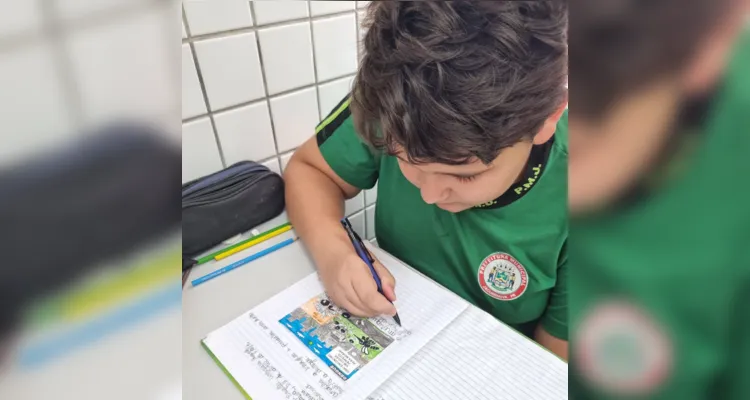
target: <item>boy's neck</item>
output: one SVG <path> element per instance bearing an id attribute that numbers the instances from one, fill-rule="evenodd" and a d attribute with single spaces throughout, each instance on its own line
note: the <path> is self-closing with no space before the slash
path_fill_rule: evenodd
<path id="1" fill-rule="evenodd" d="M 575 119 L 575 113 L 570 116 L 570 149 L 568 186 L 569 196 L 569 207 L 574 212 L 585 212 L 600 208 L 612 203 L 633 185 L 636 180 L 648 173 L 658 158 L 666 142 L 679 110 L 680 98 L 674 82 L 664 81 L 643 89 L 627 98 L 623 98 L 608 114 L 605 119 L 595 123 Z"/>
<path id="2" fill-rule="evenodd" d="M 554 142 L 555 138 L 553 135 L 552 138 L 543 144 L 533 146 L 527 156 L 523 167 L 520 171 L 513 184 L 497 198 L 487 203 L 473 207 L 476 209 L 482 209 L 499 208 L 508 205 L 521 198 L 532 189 L 534 184 L 542 174 L 548 163 Z M 529 186 L 524 186 L 528 183 L 532 184 Z"/>

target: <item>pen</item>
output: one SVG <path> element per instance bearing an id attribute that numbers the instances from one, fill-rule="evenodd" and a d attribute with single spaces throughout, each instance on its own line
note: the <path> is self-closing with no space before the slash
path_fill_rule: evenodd
<path id="1" fill-rule="evenodd" d="M 341 220 L 342 225 L 346 231 L 358 255 L 365 263 L 369 268 L 373 278 L 375 281 L 379 292 L 385 297 L 382 287 L 382 282 L 373 265 L 374 259 L 365 246 L 358 234 L 353 229 L 347 217 Z M 397 312 L 393 317 L 394 321 L 401 327 L 401 321 Z"/>

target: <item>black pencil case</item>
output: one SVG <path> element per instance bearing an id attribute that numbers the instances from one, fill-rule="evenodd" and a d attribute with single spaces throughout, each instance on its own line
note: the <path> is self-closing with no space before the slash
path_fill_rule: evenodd
<path id="1" fill-rule="evenodd" d="M 86 132 L 66 145 L 30 156 L 21 163 L 0 169 L 0 253 L 4 256 L 0 268 L 0 343 L 20 319 L 26 307 L 39 298 L 66 288 L 78 279 L 104 267 L 126 269 L 133 263 L 122 262 L 144 246 L 151 246 L 179 228 L 180 212 L 177 206 L 177 188 L 180 184 L 181 164 L 180 148 L 164 141 L 162 132 L 150 126 L 132 122 L 116 122 Z"/>
<path id="2" fill-rule="evenodd" d="M 241 161 L 223 170 L 187 183 L 182 186 L 182 212 L 183 270 L 191 265 L 187 260 L 238 234 L 248 231 L 254 227 L 279 215 L 284 210 L 284 185 L 281 176 L 262 165 L 251 161 Z"/>

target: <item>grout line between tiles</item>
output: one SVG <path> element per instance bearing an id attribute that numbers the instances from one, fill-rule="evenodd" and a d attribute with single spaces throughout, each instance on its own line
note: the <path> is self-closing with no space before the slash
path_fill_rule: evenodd
<path id="1" fill-rule="evenodd" d="M 256 20 L 254 10 L 252 14 L 254 26 L 246 27 L 211 33 L 193 36 L 188 33 L 188 37 L 182 39 L 183 44 L 186 43 L 225 37 L 240 34 L 254 32 L 265 29 L 285 26 L 298 23 L 318 21 L 349 15 L 358 12 L 355 10 L 344 11 L 320 16 L 310 17 L 310 16 L 272 23 L 262 25 L 258 25 Z M 308 12 L 310 12 L 310 6 L 308 1 Z M 255 8 L 251 6 L 251 11 Z M 248 2 L 252 5 L 252 1 Z"/>
<path id="2" fill-rule="evenodd" d="M 95 11 L 91 14 L 77 17 L 65 18 L 60 17 L 57 11 L 56 25 L 59 29 L 69 34 L 79 32 L 86 29 L 91 29 L 126 20 L 128 18 L 151 11 L 155 8 L 160 6 L 159 0 L 154 0 L 150 3 L 129 4 L 122 6 L 116 6 L 106 10 Z M 42 41 L 48 40 L 49 36 L 45 33 L 46 27 L 42 26 L 38 29 L 34 29 L 6 35 L 0 38 L 0 54 L 7 52 Z M 43 1 L 40 2 L 43 14 L 46 6 L 52 6 L 51 2 Z M 20 1 L 37 1 L 35 0 L 17 0 Z"/>
<path id="3" fill-rule="evenodd" d="M 310 32 L 311 47 L 313 64 L 314 75 L 315 89 L 316 93 L 317 109 L 319 117 L 318 120 L 321 121 L 323 120 L 324 116 L 321 110 L 321 105 L 320 96 L 318 75 L 317 66 L 317 59 L 315 49 L 315 40 L 312 17 L 309 26 Z M 312 16 L 312 7 L 311 2 L 308 1 L 307 4 L 308 10 L 308 14 Z M 355 7 L 356 9 L 356 2 Z"/>
<path id="4" fill-rule="evenodd" d="M 364 227 L 365 238 L 367 235 L 368 229 L 368 223 L 367 218 L 366 207 L 362 209 L 363 213 Z"/>
<path id="5" fill-rule="evenodd" d="M 197 54 L 195 48 L 194 43 L 190 42 L 189 45 L 191 52 L 202 93 L 208 114 L 214 137 L 216 143 L 220 158 L 223 167 L 226 168 L 226 161 L 218 134 L 205 85 Z M 186 33 L 190 36 L 190 29 L 184 8 L 185 7 L 181 7 L 181 11 L 183 22 L 185 26 Z"/>
<path id="6" fill-rule="evenodd" d="M 226 165 L 214 118 L 217 114 L 261 103 L 265 103 L 267 107 L 273 135 L 275 154 L 256 162 L 265 163 L 275 160 L 280 168 L 282 157 L 292 154 L 296 149 L 280 152 L 277 134 L 271 109 L 271 100 L 286 95 L 314 88 L 316 92 L 319 117 L 321 116 L 319 86 L 328 83 L 354 77 L 356 73 L 347 74 L 322 81 L 319 80 L 315 53 L 313 21 L 325 20 L 343 16 L 347 16 L 354 12 L 356 22 L 359 18 L 358 9 L 350 10 L 319 16 L 312 17 L 311 5 L 307 1 L 308 13 L 307 17 L 261 25 L 258 24 L 253 1 L 247 1 L 253 21 L 254 26 L 219 32 L 193 36 L 190 31 L 186 15 L 183 8 L 182 15 L 187 37 L 182 39 L 182 44 L 189 44 L 193 57 L 207 109 L 207 113 L 183 119 L 183 124 L 206 118 L 210 119 L 223 164 Z M 203 78 L 194 44 L 201 41 L 248 33 L 255 33 L 265 97 L 248 101 L 219 109 L 212 109 L 209 103 L 208 96 Z M 263 29 L 286 26 L 305 22 L 309 24 L 315 83 L 287 90 L 273 95 L 269 95 L 266 73 L 258 32 Z M 358 22 L 357 22 L 355 36 L 359 42 Z M 357 210 L 355 214 L 364 212 L 366 207 Z M 366 215 L 363 216 L 366 225 Z"/>
<path id="7" fill-rule="evenodd" d="M 254 161 L 259 164 L 263 164 L 270 161 L 275 159 L 279 165 L 280 168 L 281 166 L 280 158 L 278 154 L 277 154 L 270 157 L 268 157 L 259 161 Z"/>
<path id="8" fill-rule="evenodd" d="M 52 56 L 59 76 L 59 80 L 63 87 L 65 102 L 68 105 L 67 110 L 72 116 L 73 128 L 79 130 L 85 125 L 84 120 L 84 112 L 83 101 L 78 87 L 70 54 L 67 50 L 65 40 L 67 37 L 65 30 L 54 5 L 49 2 L 42 2 L 40 6 L 42 17 L 42 34 L 48 40 L 51 45 Z"/>
<path id="9" fill-rule="evenodd" d="M 257 28 L 259 26 L 254 8 L 254 2 L 251 0 L 249 2 L 248 0 L 248 5 L 250 12 L 250 13 L 252 20 L 252 25 Z"/>
<path id="10" fill-rule="evenodd" d="M 238 109 L 247 106 L 258 104 L 266 101 L 266 98 L 259 98 L 226 107 L 210 111 L 210 112 L 186 118 L 182 120 L 182 123 L 188 123 L 206 117 L 210 114 L 217 114 Z M 317 84 L 311 84 L 292 89 L 287 90 L 271 96 L 268 96 L 268 100 L 272 100 L 279 97 L 305 90 L 318 86 L 323 85 L 344 79 L 353 78 L 356 74 L 348 74 L 343 76 L 334 78 L 328 80 L 322 81 Z"/>
<path id="11" fill-rule="evenodd" d="M 9 53 L 15 51 L 20 48 L 29 47 L 44 41 L 50 38 L 41 31 L 32 31 L 4 34 L 0 39 L 0 54 Z"/>
<path id="12" fill-rule="evenodd" d="M 263 53 L 260 42 L 260 35 L 256 31 L 255 36 L 256 44 L 261 72 L 262 81 L 264 89 L 264 100 L 266 103 L 269 120 L 272 132 L 272 137 L 274 145 L 275 156 L 278 158 L 279 151 L 278 142 L 276 131 L 276 127 L 274 122 L 270 99 L 265 67 L 263 57 Z M 251 1 L 247 3 L 250 8 L 251 14 L 254 23 L 257 23 L 257 21 L 254 9 L 254 3 Z M 280 166 L 280 162 L 277 158 L 277 162 Z"/>
<path id="13" fill-rule="evenodd" d="M 215 110 L 210 112 L 186 118 L 182 120 L 182 123 L 187 123 L 195 121 L 209 116 L 209 114 L 214 114 L 214 115 L 229 111 L 231 111 L 248 106 L 254 105 L 266 102 L 266 98 L 260 98 L 240 103 L 230 106 Z"/>

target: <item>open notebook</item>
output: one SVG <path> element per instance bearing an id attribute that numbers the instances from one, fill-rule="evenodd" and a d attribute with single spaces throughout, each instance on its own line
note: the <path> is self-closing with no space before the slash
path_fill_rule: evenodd
<path id="1" fill-rule="evenodd" d="M 388 317 L 365 319 L 355 318 L 330 303 L 317 276 L 313 274 L 210 334 L 203 341 L 203 346 L 246 397 L 256 400 L 334 400 L 425 400 L 448 399 L 484 400 L 511 399 L 567 399 L 567 364 L 533 342 L 452 293 L 404 265 L 398 260 L 379 249 L 370 249 L 397 279 L 398 310 L 403 323 L 401 328 Z"/>

